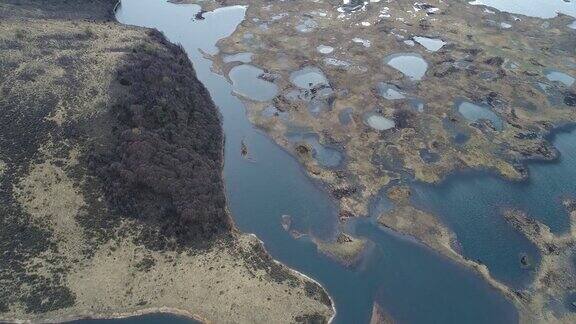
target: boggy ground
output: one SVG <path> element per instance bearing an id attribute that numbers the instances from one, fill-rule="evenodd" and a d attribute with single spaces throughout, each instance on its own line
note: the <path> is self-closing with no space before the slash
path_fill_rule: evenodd
<path id="1" fill-rule="evenodd" d="M 238 94 L 246 103 L 250 120 L 300 159 L 311 176 L 321 181 L 339 204 L 342 222 L 350 217 L 367 215 L 369 202 L 384 186 L 395 205 L 391 212 L 380 218 L 381 224 L 417 238 L 430 247 L 477 270 L 518 305 L 525 321 L 545 320 L 571 321 L 570 315 L 554 313 L 545 303 L 528 302 L 506 286 L 492 279 L 486 267 L 465 259 L 452 248 L 453 233 L 434 217 L 410 205 L 408 184 L 412 181 L 438 182 L 455 170 L 468 168 L 493 170 L 510 180 L 528 177 L 523 162 L 528 159 L 556 159 L 557 153 L 545 136 L 557 125 L 576 120 L 576 85 L 548 80 L 545 75 L 548 68 L 576 76 L 576 39 L 574 30 L 567 26 L 575 19 L 562 15 L 548 20 L 508 14 L 481 6 L 472 6 L 466 1 L 431 1 L 424 3 L 409 1 L 350 1 L 352 5 L 344 6 L 341 1 L 262 1 L 220 0 L 198 2 L 206 11 L 221 6 L 237 4 L 248 5 L 246 18 L 233 35 L 219 42 L 220 54 L 214 57 L 216 71 L 227 76 L 231 69 L 241 64 L 250 64 L 264 70 L 259 79 L 274 83 L 279 93 L 270 100 L 260 101 Z M 386 56 L 400 53 L 417 54 L 427 62 L 427 70 L 421 79 L 408 77 L 384 62 Z M 339 150 L 344 156 L 343 163 L 335 166 L 323 166 L 310 143 L 289 138 L 293 132 L 318 134 L 321 145 Z M 301 91 L 291 80 L 292 73 L 304 67 L 319 68 L 329 82 Z M 503 124 L 483 119 L 471 121 L 458 111 L 456 103 L 463 100 L 478 104 Z M 392 128 L 376 130 L 366 121 L 372 112 L 394 122 Z M 440 39 L 446 43 L 437 51 L 429 50 L 417 42 L 419 36 Z M 397 93 L 388 93 L 388 97 L 404 97 L 391 100 L 380 94 L 379 82 L 384 82 Z M 230 54 L 252 53 L 250 61 L 230 60 Z M 527 293 L 538 297 L 539 289 Z"/>
<path id="2" fill-rule="evenodd" d="M 546 67 L 555 68 L 569 74 L 575 75 L 573 31 L 566 26 L 572 21 L 564 16 L 547 22 L 522 16 L 519 22 L 506 13 L 485 13 L 482 7 L 468 5 L 464 2 L 431 3 L 440 9 L 429 16 L 425 10 L 415 10 L 412 2 L 404 1 L 369 3 L 363 9 L 350 13 L 339 13 L 340 2 L 331 1 L 303 2 L 253 3 L 248 7 L 246 19 L 232 36 L 219 43 L 223 55 L 245 52 L 254 53 L 251 64 L 262 68 L 280 89 L 280 94 L 270 102 L 247 101 L 252 121 L 267 131 L 281 144 L 301 157 L 311 175 L 324 181 L 339 201 L 343 215 L 366 215 L 368 201 L 385 185 L 404 176 L 427 182 L 438 182 L 448 173 L 460 168 L 492 168 L 508 178 L 520 179 L 525 171 L 520 162 L 527 158 L 554 158 L 554 149 L 543 138 L 554 123 L 574 120 L 574 88 L 546 81 L 543 71 Z M 307 110 L 308 100 L 291 100 L 290 91 L 298 88 L 290 82 L 290 73 L 306 66 L 314 66 L 322 70 L 334 92 L 328 99 L 329 108 L 315 116 Z M 341 149 L 346 158 L 344 165 L 334 169 L 323 168 L 305 152 L 296 150 L 297 145 L 286 139 L 286 132 L 294 128 L 303 128 L 320 136 L 320 142 Z M 388 54 L 417 52 L 429 63 L 427 72 L 422 81 L 412 81 L 382 61 Z M 497 131 L 488 123 L 482 121 L 471 124 L 453 106 L 459 97 L 485 104 L 505 121 L 504 130 Z M 395 85 L 407 97 L 419 99 L 425 103 L 422 113 L 412 108 L 409 100 L 386 100 L 378 94 L 377 88 L 380 81 Z M 376 131 L 365 124 L 365 114 L 376 111 L 395 122 L 396 127 L 383 131 Z M 437 52 L 431 52 L 417 44 L 411 46 L 403 42 L 419 35 L 443 39 L 447 44 Z M 262 116 L 261 111 L 270 105 L 287 114 L 273 118 Z M 352 122 L 343 126 L 338 116 L 345 108 L 352 108 Z M 307 21 L 315 21 L 309 32 L 299 32 L 296 27 Z M 317 48 L 320 44 L 335 48 L 330 54 L 322 54 Z M 224 75 L 239 62 L 219 65 Z M 548 94 L 538 88 L 538 82 L 549 84 Z M 499 22 L 508 22 L 514 26 L 508 29 L 500 27 Z M 431 161 L 422 156 L 432 153 L 436 157 Z M 363 43 L 353 41 L 354 37 L 368 41 Z"/>
<path id="3" fill-rule="evenodd" d="M 0 4 L 0 209 L 0 321 L 60 321 L 83 317 L 112 317 L 160 311 L 174 312 L 213 322 L 326 322 L 334 314 L 329 297 L 317 283 L 272 260 L 255 237 L 237 232 L 227 212 L 221 173 L 223 136 L 218 114 L 207 91 L 196 78 L 192 65 L 181 48 L 167 42 L 160 33 L 148 29 L 124 26 L 113 21 L 113 0 L 75 1 L 6 1 Z"/>

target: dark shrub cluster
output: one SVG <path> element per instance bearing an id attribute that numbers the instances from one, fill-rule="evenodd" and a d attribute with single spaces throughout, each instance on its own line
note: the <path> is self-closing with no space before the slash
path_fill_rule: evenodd
<path id="1" fill-rule="evenodd" d="M 81 19 L 88 20 L 102 20 L 109 21 L 114 19 L 113 8 L 119 0 L 24 0 L 2 0 L 0 4 L 0 18 L 12 18 L 16 16 L 23 18 L 37 18 L 48 19 L 71 20 Z"/>
<path id="2" fill-rule="evenodd" d="M 119 69 L 114 91 L 117 95 L 110 110 L 113 121 L 115 143 L 108 152 L 94 156 L 91 162 L 104 183 L 104 189 L 111 207 L 119 213 L 145 222 L 147 226 L 152 226 L 148 232 L 154 238 L 146 237 L 144 242 L 152 244 L 151 248 L 166 248 L 169 241 L 187 245 L 202 244 L 219 234 L 229 232 L 231 223 L 226 212 L 223 182 L 221 177 L 223 136 L 219 116 L 208 92 L 195 76 L 195 72 L 185 53 L 180 47 L 170 44 L 156 31 L 150 36 L 165 49 L 156 49 L 148 44 L 128 55 L 127 63 Z"/>

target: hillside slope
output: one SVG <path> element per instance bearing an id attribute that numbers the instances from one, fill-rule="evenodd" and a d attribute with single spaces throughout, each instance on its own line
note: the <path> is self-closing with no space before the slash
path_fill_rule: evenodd
<path id="1" fill-rule="evenodd" d="M 181 48 L 169 43 L 157 31 L 120 25 L 113 20 L 114 1 L 100 0 L 66 1 L 2 0 L 0 6 L 0 285 L 0 320 L 62 320 L 81 317 L 114 317 L 156 311 L 172 311 L 216 322 L 270 322 L 325 321 L 332 315 L 331 301 L 319 285 L 273 261 L 256 238 L 236 232 L 227 211 L 221 174 L 223 136 L 218 113 L 207 91 L 196 78 L 192 65 Z"/>

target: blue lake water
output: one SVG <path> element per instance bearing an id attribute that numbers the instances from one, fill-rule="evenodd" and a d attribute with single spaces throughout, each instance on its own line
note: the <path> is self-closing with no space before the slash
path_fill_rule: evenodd
<path id="1" fill-rule="evenodd" d="M 545 18 L 554 18 L 559 12 L 576 18 L 576 2 L 573 0 L 476 0 L 470 2 L 471 4 L 484 5 L 506 12 L 534 17 Z"/>
<path id="2" fill-rule="evenodd" d="M 377 302 L 400 323 L 515 323 L 519 317 L 513 305 L 472 271 L 461 267 L 410 239 L 385 230 L 376 225 L 373 218 L 356 220 L 348 227 L 351 233 L 368 239 L 374 243 L 364 261 L 354 269 L 346 268 L 319 253 L 312 241 L 304 239 L 296 240 L 281 228 L 281 215 L 291 215 L 294 222 L 314 235 L 322 237 L 333 235 L 337 228 L 337 210 L 325 192 L 307 177 L 297 161 L 249 123 L 242 102 L 232 94 L 232 88 L 225 78 L 210 72 L 211 62 L 197 50 L 201 49 L 212 54 L 216 52 L 215 44 L 217 40 L 231 34 L 244 17 L 245 7 L 228 7 L 204 14 L 205 20 L 191 20 L 199 9 L 198 5 L 177 5 L 161 0 L 124 0 L 116 16 L 121 23 L 157 28 L 173 42 L 182 44 L 194 64 L 198 77 L 209 90 L 223 117 L 223 125 L 226 137 L 224 174 L 229 208 L 239 229 L 245 232 L 256 233 L 273 257 L 321 282 L 335 301 L 337 313 L 334 323 L 368 323 L 373 302 Z M 242 139 L 247 143 L 253 161 L 244 160 L 240 155 Z M 175 323 L 170 316 L 158 322 Z"/>
<path id="3" fill-rule="evenodd" d="M 462 246 L 463 254 L 472 259 L 479 259 L 487 265 L 494 276 L 514 287 L 520 288 L 529 283 L 534 271 L 530 269 L 523 269 L 520 265 L 520 254 L 527 253 L 537 262 L 539 257 L 535 247 L 526 239 L 508 225 L 501 215 L 504 208 L 516 208 L 522 210 L 550 227 L 553 232 L 562 233 L 569 229 L 569 215 L 560 202 L 563 198 L 576 196 L 576 137 L 576 131 L 572 131 L 555 134 L 554 143 L 560 153 L 559 161 L 552 162 L 534 162 L 529 164 L 530 179 L 519 182 L 510 182 L 488 172 L 472 171 L 451 176 L 440 185 L 415 184 L 413 201 L 418 205 L 433 212 L 446 222 L 455 231 Z"/>

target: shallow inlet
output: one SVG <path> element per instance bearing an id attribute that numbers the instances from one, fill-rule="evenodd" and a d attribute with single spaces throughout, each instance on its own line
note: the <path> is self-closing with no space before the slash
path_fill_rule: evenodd
<path id="1" fill-rule="evenodd" d="M 374 248 L 358 269 L 346 269 L 318 252 L 315 245 L 308 240 L 295 240 L 281 226 L 281 215 L 288 214 L 301 227 L 320 237 L 327 237 L 333 234 L 337 225 L 336 209 L 326 193 L 313 184 L 303 172 L 300 164 L 261 132 L 253 128 L 246 117 L 242 102 L 231 94 L 232 87 L 223 77 L 210 72 L 211 63 L 197 49 L 215 53 L 215 41 L 230 34 L 243 18 L 245 8 L 229 7 L 206 13 L 202 22 L 189 19 L 200 9 L 195 5 L 177 5 L 160 0 L 123 0 L 117 19 L 124 23 L 158 28 L 172 41 L 183 45 L 194 64 L 198 77 L 209 90 L 223 117 L 223 125 L 226 136 L 224 173 L 229 207 L 237 225 L 242 231 L 254 233 L 261 239 L 272 256 L 286 264 L 320 281 L 334 299 L 337 309 L 336 323 L 368 323 L 374 298 L 400 323 L 435 322 L 447 323 L 452 322 L 485 323 L 503 322 L 512 323 L 517 321 L 517 312 L 511 304 L 473 272 L 459 266 L 409 239 L 381 229 L 370 220 L 358 220 L 352 230 L 374 242 Z M 247 161 L 239 155 L 242 138 L 247 142 L 254 161 Z M 169 318 L 163 323 L 172 323 Z"/>
<path id="2" fill-rule="evenodd" d="M 254 101 L 268 101 L 274 98 L 278 93 L 278 88 L 274 83 L 264 80 L 260 77 L 264 74 L 264 71 L 254 66 L 246 64 L 242 64 L 231 69 L 229 75 L 233 85 L 233 91 L 238 94 Z"/>
<path id="3" fill-rule="evenodd" d="M 570 2 L 563 0 L 485 0 L 476 0 L 469 3 L 473 5 L 483 5 L 514 14 L 519 14 L 527 16 L 543 18 L 551 18 L 556 17 L 559 12 L 576 18 L 576 6 L 573 0 Z"/>
<path id="4" fill-rule="evenodd" d="M 544 71 L 546 78 L 550 81 L 556 82 L 560 82 L 566 86 L 567 87 L 571 87 L 576 81 L 576 79 L 570 75 L 567 74 L 553 69 L 548 69 Z"/>
<path id="5" fill-rule="evenodd" d="M 318 161 L 319 164 L 325 167 L 333 168 L 337 167 L 341 165 L 343 161 L 343 157 L 342 153 L 338 150 L 327 145 L 322 145 L 319 141 L 319 135 L 314 133 L 289 132 L 286 136 L 291 142 L 295 143 L 299 143 L 303 142 L 309 145 L 312 149 L 312 155 L 314 159 Z"/>

